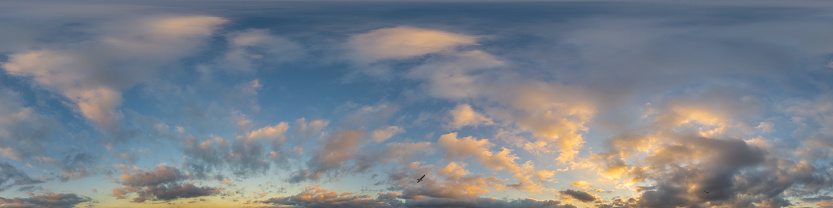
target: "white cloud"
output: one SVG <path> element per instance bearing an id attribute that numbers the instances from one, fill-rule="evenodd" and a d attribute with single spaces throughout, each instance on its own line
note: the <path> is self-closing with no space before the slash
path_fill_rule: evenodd
<path id="1" fill-rule="evenodd" d="M 437 30 L 401 26 L 399 27 L 378 29 L 370 32 L 356 35 L 350 38 L 348 45 L 354 52 L 354 58 L 361 62 L 369 63 L 384 59 L 400 59 L 423 55 L 427 54 L 453 50 L 460 46 L 472 45 L 476 44 L 476 37 Z"/>

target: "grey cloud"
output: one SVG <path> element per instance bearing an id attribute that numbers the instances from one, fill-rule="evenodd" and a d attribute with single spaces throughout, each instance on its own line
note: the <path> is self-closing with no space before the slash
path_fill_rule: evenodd
<path id="1" fill-rule="evenodd" d="M 622 198 L 616 197 L 616 198 L 612 200 L 607 203 L 601 204 L 596 204 L 595 207 L 598 208 L 634 208 L 641 207 L 637 205 L 637 200 L 633 198 L 624 199 Z"/>
<path id="2" fill-rule="evenodd" d="M 230 141 L 225 139 L 216 137 L 212 139 L 208 139 L 201 141 L 192 136 L 188 136 L 185 140 L 184 152 L 187 156 L 185 166 L 197 177 L 202 178 L 206 178 L 216 171 L 228 168 L 234 174 L 241 177 L 247 177 L 266 172 L 271 166 L 271 162 L 268 156 L 268 151 L 261 142 L 255 141 L 250 141 L 238 138 Z"/>
<path id="3" fill-rule="evenodd" d="M 829 196 L 816 196 L 818 197 L 813 197 L 801 198 L 802 201 L 809 202 L 817 202 L 822 201 L 833 200 L 833 197 Z"/>
<path id="4" fill-rule="evenodd" d="M 15 186 L 28 185 L 42 183 L 44 181 L 32 178 L 21 170 L 4 161 L 0 161 L 0 192 L 4 191 Z"/>
<path id="5" fill-rule="evenodd" d="M 127 198 L 132 193 L 138 195 L 130 201 L 135 202 L 156 201 L 161 200 L 168 201 L 183 198 L 191 198 L 218 194 L 222 190 L 219 188 L 205 186 L 199 187 L 194 185 L 193 182 L 183 183 L 178 182 L 188 178 L 189 176 L 183 173 L 177 168 L 173 166 L 159 165 L 153 171 L 134 168 L 122 168 L 122 174 L 117 182 L 126 186 L 124 187 L 113 189 L 113 194 L 116 198 L 121 199 Z"/>
<path id="6" fill-rule="evenodd" d="M 565 190 L 559 191 L 560 194 L 566 195 L 582 202 L 591 202 L 596 200 L 596 196 L 592 194 L 585 191 L 569 189 Z"/>
<path id="7" fill-rule="evenodd" d="M 360 147 L 365 136 L 365 132 L 361 130 L 352 130 L 340 129 L 335 131 L 317 151 L 315 155 L 307 163 L 307 170 L 302 170 L 298 171 L 291 176 L 290 182 L 299 182 L 305 179 L 318 179 L 323 174 L 338 170 L 346 163 L 356 158 Z"/>
<path id="8" fill-rule="evenodd" d="M 223 56 L 221 64 L 225 67 L 235 70 L 247 72 L 252 72 L 259 68 L 267 67 L 297 59 L 302 58 L 304 49 L 300 44 L 282 37 L 272 35 L 268 29 L 250 29 L 244 31 L 232 33 L 227 35 L 227 39 L 230 48 L 228 52 Z"/>
<path id="9" fill-rule="evenodd" d="M 198 187 L 191 183 L 184 184 L 180 184 L 162 185 L 146 187 L 141 190 L 136 192 L 139 196 L 130 201 L 135 202 L 144 202 L 148 200 L 161 200 L 168 201 L 183 198 L 191 198 L 214 195 L 220 193 L 221 189 L 207 186 L 202 187 Z"/>
<path id="10" fill-rule="evenodd" d="M 59 163 L 60 168 L 61 166 L 62 171 L 59 177 L 62 181 L 66 181 L 72 179 L 79 179 L 96 173 L 102 169 L 96 166 L 97 164 L 98 158 L 89 153 L 77 153 L 66 155 Z"/>
<path id="11" fill-rule="evenodd" d="M 24 198 L 14 197 L 16 198 L 8 198 L 0 197 L 0 206 L 5 207 L 36 208 L 36 207 L 51 208 L 69 208 L 74 207 L 78 204 L 91 201 L 91 198 L 74 194 L 60 194 L 47 191 L 43 194 L 32 194 L 28 197 Z"/>
<path id="12" fill-rule="evenodd" d="M 508 200 L 479 198 L 473 199 L 453 199 L 431 198 L 425 198 L 427 199 L 413 200 L 408 200 L 405 204 L 406 207 L 422 207 L 426 208 L 430 207 L 439 208 L 576 208 L 576 206 L 569 204 L 563 204 L 559 201 L 553 200 L 542 200 L 542 201 L 531 199 L 522 199 Z"/>
<path id="13" fill-rule="evenodd" d="M 55 119 L 38 111 L 38 108 L 29 107 L 25 107 L 21 95 L 15 92 L 10 89 L 0 89 L 0 156 L 6 158 L 17 160 L 27 160 L 35 156 L 39 156 L 47 146 L 53 136 L 61 132 L 63 128 Z M 6 87 L 0 84 L 0 88 Z"/>
<path id="14" fill-rule="evenodd" d="M 147 170 L 123 168 L 119 183 L 129 186 L 153 186 L 175 182 L 186 179 L 188 175 L 182 173 L 177 167 L 164 165 L 165 166 L 158 166 L 152 171 Z"/>

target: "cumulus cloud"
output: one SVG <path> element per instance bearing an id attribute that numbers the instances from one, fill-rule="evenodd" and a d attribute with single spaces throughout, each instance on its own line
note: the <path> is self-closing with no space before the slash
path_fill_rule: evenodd
<path id="1" fill-rule="evenodd" d="M 452 160 L 457 159 L 463 160 L 472 156 L 485 166 L 493 169 L 494 170 L 501 170 L 505 169 L 511 172 L 518 172 L 520 169 L 517 164 L 513 161 L 519 158 L 510 152 L 511 150 L 504 148 L 499 152 L 495 153 L 488 150 L 495 145 L 486 139 L 479 140 L 473 137 L 457 138 L 457 133 L 450 133 L 441 136 L 438 142 L 440 146 L 446 149 L 445 158 Z"/>
<path id="2" fill-rule="evenodd" d="M 595 107 L 592 102 L 597 93 L 591 93 L 581 88 L 563 85 L 557 82 L 550 82 L 527 77 L 517 72 L 505 69 L 509 64 L 497 57 L 482 50 L 466 49 L 454 49 L 440 55 L 430 57 L 408 70 L 406 77 L 414 80 L 423 81 L 422 88 L 431 96 L 455 101 L 464 100 L 481 100 L 496 104 L 492 108 L 497 109 L 487 115 L 481 116 L 477 113 L 466 108 L 467 105 L 459 106 L 451 112 L 453 121 L 448 127 L 457 128 L 466 125 L 475 125 L 497 123 L 513 126 L 522 131 L 531 132 L 538 140 L 538 149 L 545 152 L 556 148 L 562 153 L 557 159 L 565 163 L 573 160 L 584 143 L 583 132 L 587 130 L 585 125 L 593 118 Z"/>
<path id="3" fill-rule="evenodd" d="M 183 198 L 190 198 L 214 195 L 219 193 L 221 189 L 207 186 L 203 187 L 197 187 L 192 182 L 178 183 L 190 177 L 190 176 L 181 172 L 178 168 L 164 164 L 160 164 L 153 170 L 140 169 L 136 167 L 130 168 L 122 167 L 122 174 L 117 182 L 125 186 L 120 188 L 116 188 L 112 190 L 115 197 L 119 199 L 125 199 L 132 193 L 138 195 L 130 201 L 140 203 L 150 200 L 152 201 L 161 200 L 168 201 Z"/>
<path id="4" fill-rule="evenodd" d="M 122 174 L 119 179 L 119 183 L 129 186 L 153 186 L 161 184 L 179 181 L 188 177 L 188 175 L 183 173 L 177 168 L 173 166 L 168 166 L 164 164 L 160 164 L 153 170 L 140 169 L 136 167 L 130 168 L 122 168 Z"/>
<path id="5" fill-rule="evenodd" d="M 90 197 L 76 195 L 71 193 L 67 194 L 63 194 L 47 191 L 43 194 L 37 194 L 29 193 L 29 197 L 23 198 L 16 197 L 14 198 L 8 198 L 0 197 L 0 207 L 33 207 L 56 208 L 70 208 L 82 203 L 92 201 Z"/>
<path id="6" fill-rule="evenodd" d="M 453 33 L 444 31 L 418 28 L 403 26 L 398 27 L 384 28 L 375 30 L 365 33 L 352 36 L 347 44 L 351 50 L 355 52 L 355 58 L 362 62 L 372 62 L 384 59 L 400 59 L 423 55 L 427 54 L 453 50 L 460 46 L 472 45 L 476 44 L 476 37 L 467 35 Z"/>
<path id="7" fill-rule="evenodd" d="M 471 106 L 467 104 L 459 104 L 453 109 L 448 112 L 451 116 L 451 122 L 447 126 L 452 129 L 458 129 L 465 126 L 470 126 L 489 125 L 494 124 L 492 120 L 484 115 L 473 110 Z"/>
<path id="8" fill-rule="evenodd" d="M 401 198 L 409 200 L 432 198 L 467 199 L 477 199 L 479 195 L 502 189 L 504 180 L 499 179 L 493 176 L 488 176 L 481 174 L 473 174 L 469 171 L 465 169 L 466 164 L 461 162 L 452 162 L 444 167 L 436 167 L 432 165 L 421 166 L 419 162 L 412 162 L 401 168 L 397 168 L 389 171 L 388 178 L 384 184 L 390 186 L 387 190 L 397 190 L 402 192 Z M 416 179 L 421 177 L 423 174 L 427 177 L 420 183 L 415 183 Z"/>
<path id="9" fill-rule="evenodd" d="M 338 170 L 349 161 L 355 159 L 358 155 L 358 149 L 364 139 L 364 131 L 358 130 L 347 130 L 341 129 L 332 133 L 326 142 L 318 149 L 316 154 L 307 163 L 308 168 L 305 170 L 296 171 L 289 181 L 295 183 L 301 182 L 305 180 L 315 180 L 320 179 L 321 175 L 330 171 Z"/>
<path id="10" fill-rule="evenodd" d="M 219 137 L 213 137 L 201 140 L 189 134 L 184 140 L 184 152 L 187 156 L 185 166 L 199 178 L 206 178 L 216 171 L 229 170 L 236 176 L 249 177 L 265 173 L 270 169 L 272 165 L 285 166 L 292 156 L 289 147 L 284 143 L 288 142 L 290 127 L 288 122 L 281 122 L 273 126 L 267 126 L 257 129 L 242 132 L 232 140 Z M 249 127 L 251 121 L 246 119 L 239 119 L 238 126 L 245 129 Z M 313 121 L 312 123 L 322 123 L 322 121 Z"/>
<path id="11" fill-rule="evenodd" d="M 35 83 L 61 95 L 73 102 L 73 107 L 83 116 L 99 126 L 109 129 L 115 128 L 122 114 L 116 109 L 122 102 L 121 91 L 152 77 L 160 67 L 173 62 L 189 54 L 206 37 L 210 36 L 217 26 L 227 21 L 223 18 L 206 16 L 180 16 L 178 17 L 156 17 L 124 22 L 103 26 L 103 33 L 89 41 L 69 47 L 54 47 L 11 54 L 2 67 L 8 73 L 12 75 L 31 78 Z"/>

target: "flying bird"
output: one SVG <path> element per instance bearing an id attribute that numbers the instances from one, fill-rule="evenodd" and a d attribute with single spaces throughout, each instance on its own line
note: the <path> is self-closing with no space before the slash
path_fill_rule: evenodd
<path id="1" fill-rule="evenodd" d="M 424 174 L 421 178 L 417 179 L 417 183 L 421 182 L 425 176 Z"/>
<path id="2" fill-rule="evenodd" d="M 707 191 L 703 191 L 707 194 L 709 194 L 709 192 Z"/>

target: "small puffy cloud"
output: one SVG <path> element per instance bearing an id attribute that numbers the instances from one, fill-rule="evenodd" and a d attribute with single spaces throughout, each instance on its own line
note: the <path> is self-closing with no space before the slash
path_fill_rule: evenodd
<path id="1" fill-rule="evenodd" d="M 406 131 L 402 128 L 397 126 L 389 126 L 376 130 L 371 133 L 371 139 L 375 141 L 380 143 L 392 137 L 397 134 L 405 132 Z"/>
<path id="2" fill-rule="evenodd" d="M 286 132 L 288 131 L 289 127 L 288 123 L 282 122 L 274 126 L 269 126 L 258 129 L 248 133 L 247 138 L 249 140 L 261 140 L 272 141 L 283 142 L 286 138 Z"/>
<path id="3" fill-rule="evenodd" d="M 384 59 L 401 59 L 428 54 L 453 50 L 460 46 L 472 45 L 476 44 L 476 37 L 437 30 L 416 28 L 412 27 L 401 26 L 399 27 L 378 29 L 351 37 L 347 44 L 350 49 L 355 53 L 354 58 L 361 62 L 369 63 Z"/>
<path id="4" fill-rule="evenodd" d="M 458 129 L 465 126 L 493 125 L 493 121 L 489 118 L 484 115 L 473 110 L 471 106 L 467 104 L 459 104 L 453 109 L 449 113 L 451 117 L 451 122 L 447 126 L 452 129 Z"/>
<path id="5" fill-rule="evenodd" d="M 584 191 L 569 189 L 560 191 L 558 192 L 563 196 L 567 196 L 585 203 L 594 201 L 598 198 L 596 196 L 588 192 Z"/>
<path id="6" fill-rule="evenodd" d="M 47 191 L 43 194 L 35 194 L 29 193 L 29 197 L 23 198 L 16 197 L 14 198 L 8 198 L 0 197 L 0 207 L 31 207 L 54 208 L 67 208 L 74 207 L 81 203 L 92 201 L 91 198 L 84 196 L 79 196 L 75 194 L 60 194 Z"/>
<path id="7" fill-rule="evenodd" d="M 446 149 L 445 158 L 450 160 L 457 159 L 461 160 L 466 158 L 473 157 L 479 161 L 485 166 L 493 169 L 494 170 L 500 170 L 505 169 L 511 172 L 518 172 L 520 169 L 517 164 L 513 161 L 519 158 L 510 152 L 511 150 L 504 148 L 499 152 L 495 153 L 488 150 L 494 145 L 486 139 L 479 140 L 473 137 L 457 138 L 457 133 L 450 133 L 441 136 L 438 142 L 440 146 Z"/>

